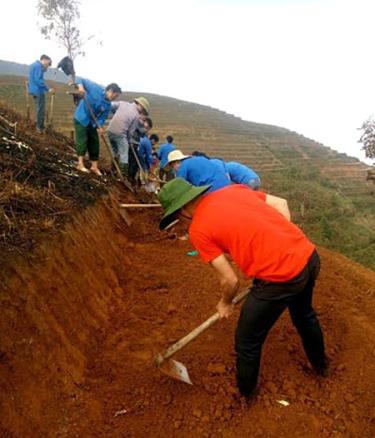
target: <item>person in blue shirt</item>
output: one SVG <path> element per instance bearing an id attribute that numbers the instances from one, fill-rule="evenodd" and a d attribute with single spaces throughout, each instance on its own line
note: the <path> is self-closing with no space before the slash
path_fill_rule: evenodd
<path id="1" fill-rule="evenodd" d="M 254 190 L 258 190 L 260 186 L 260 179 L 256 172 L 252 169 L 242 164 L 237 162 L 232 161 L 230 162 L 225 162 L 225 167 L 228 174 L 232 182 L 239 184 L 243 184 L 248 186 Z"/>
<path id="2" fill-rule="evenodd" d="M 185 156 L 180 150 L 176 150 L 169 153 L 168 158 L 168 164 L 174 169 L 176 176 L 184 179 L 193 185 L 196 186 L 210 185 L 211 187 L 206 192 L 209 193 L 230 185 L 230 181 L 225 172 L 225 171 L 215 164 L 211 162 L 211 160 L 201 156 Z"/>
<path id="3" fill-rule="evenodd" d="M 163 179 L 169 180 L 173 178 L 173 176 L 172 172 L 171 171 L 170 173 L 168 168 L 164 169 L 166 167 L 168 160 L 168 156 L 171 151 L 176 150 L 176 146 L 173 143 L 173 138 L 170 134 L 166 138 L 167 143 L 161 144 L 158 151 L 159 166 L 160 170 L 159 173 L 160 179 L 165 180 Z"/>
<path id="4" fill-rule="evenodd" d="M 194 156 L 198 156 L 203 157 L 209 160 L 217 166 L 220 170 L 224 170 L 224 171 L 227 175 L 228 179 L 230 179 L 226 169 L 225 166 L 225 161 L 220 158 L 212 158 L 207 155 L 203 152 L 199 151 L 195 151 L 191 154 Z"/>
<path id="5" fill-rule="evenodd" d="M 158 160 L 158 155 L 156 149 L 157 145 L 159 141 L 159 137 L 157 134 L 153 133 L 150 137 L 150 139 L 152 147 L 152 166 L 150 167 L 154 168 L 157 166 Z"/>
<path id="6" fill-rule="evenodd" d="M 151 136 L 150 138 L 146 135 L 153 126 L 152 119 L 148 117 L 146 117 L 143 122 L 144 130 L 144 134 L 145 135 L 141 136 L 138 150 L 138 154 L 141 166 L 144 171 L 148 173 L 153 163 Z"/>
<path id="7" fill-rule="evenodd" d="M 220 158 L 212 158 L 207 155 L 203 152 L 198 151 L 194 151 L 192 155 L 204 157 L 212 162 L 220 168 L 223 168 L 229 179 L 234 183 L 239 184 L 243 184 L 248 186 L 254 190 L 258 190 L 260 186 L 260 179 L 254 170 L 240 163 L 232 161 L 230 162 L 226 162 Z"/>
<path id="8" fill-rule="evenodd" d="M 111 102 L 121 95 L 121 88 L 115 83 L 109 84 L 105 89 L 99 85 L 86 79 L 81 79 L 77 81 L 78 90 L 84 97 L 79 103 L 74 114 L 74 120 L 76 139 L 76 150 L 78 158 L 77 170 L 84 172 L 89 172 L 84 163 L 84 158 L 87 150 L 91 161 L 91 171 L 99 176 L 102 175 L 98 167 L 99 151 L 100 146 L 98 134 L 104 135 L 103 126 L 111 109 Z M 98 126 L 95 121 L 90 112 L 89 105 L 95 116 Z"/>
<path id="9" fill-rule="evenodd" d="M 29 66 L 28 83 L 28 92 L 34 99 L 36 107 L 36 129 L 37 133 L 42 134 L 45 128 L 44 124 L 45 118 L 45 93 L 47 92 L 54 93 L 54 89 L 48 87 L 44 80 L 44 74 L 52 64 L 51 58 L 43 53 L 39 59 Z"/>

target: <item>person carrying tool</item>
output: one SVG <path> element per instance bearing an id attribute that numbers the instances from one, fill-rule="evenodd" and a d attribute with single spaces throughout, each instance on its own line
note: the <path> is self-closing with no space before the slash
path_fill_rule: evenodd
<path id="1" fill-rule="evenodd" d="M 129 143 L 134 134 L 140 120 L 141 119 L 149 114 L 150 110 L 150 105 L 147 99 L 143 97 L 138 97 L 132 102 L 119 101 L 112 103 L 112 109 L 115 113 L 110 122 L 107 131 L 114 155 L 118 161 L 122 172 L 127 179 L 129 175 Z M 137 170 L 136 161 L 134 164 Z M 132 156 L 132 166 L 134 160 Z"/>
<path id="2" fill-rule="evenodd" d="M 39 59 L 29 66 L 28 83 L 28 93 L 34 98 L 36 109 L 36 132 L 40 134 L 44 133 L 45 129 L 44 122 L 45 124 L 45 93 L 48 92 L 54 94 L 54 89 L 48 87 L 44 80 L 44 74 L 52 64 L 51 58 L 43 53 Z"/>
<path id="3" fill-rule="evenodd" d="M 212 192 L 229 185 L 230 181 L 223 168 L 220 168 L 209 159 L 201 156 L 191 156 L 185 155 L 179 150 L 175 150 L 169 153 L 167 164 L 174 169 L 176 176 L 184 179 L 195 186 L 210 185 L 208 192 Z"/>
<path id="4" fill-rule="evenodd" d="M 217 274 L 220 282 L 222 296 L 216 307 L 221 318 L 232 316 L 233 306 L 232 301 L 239 288 L 239 279 L 227 257 L 229 255 L 241 271 L 248 277 L 253 277 L 251 292 L 244 302 L 238 322 L 235 337 L 237 383 L 240 393 L 249 400 L 254 393 L 258 377 L 262 346 L 269 331 L 286 308 L 288 308 L 291 318 L 301 338 L 306 355 L 316 373 L 321 376 L 327 376 L 328 362 L 325 354 L 322 330 L 312 305 L 313 290 L 320 267 L 319 256 L 314 246 L 299 228 L 290 221 L 290 213 L 286 200 L 257 191 L 249 190 L 246 186 L 237 184 L 229 186 L 208 194 L 209 186 L 195 187 L 179 177 L 164 185 L 159 194 L 159 200 L 165 212 L 159 226 L 162 230 L 178 219 L 189 231 L 190 240 L 204 262 L 209 263 Z"/>
<path id="5" fill-rule="evenodd" d="M 145 135 L 150 128 L 149 125 L 152 121 L 151 119 L 142 115 L 139 120 L 136 128 L 130 138 L 129 167 L 129 176 L 128 178 L 132 185 L 133 184 L 145 183 L 145 173 L 142 166 L 140 159 L 140 150 L 139 152 L 141 138 Z"/>
<path id="6" fill-rule="evenodd" d="M 77 80 L 78 92 L 85 97 L 79 103 L 74 114 L 74 121 L 76 141 L 76 150 L 78 158 L 77 170 L 84 172 L 89 172 L 84 163 L 84 158 L 87 150 L 91 161 L 91 171 L 100 177 L 102 174 L 98 167 L 99 154 L 100 144 L 98 134 L 99 132 L 102 136 L 104 132 L 102 127 L 106 120 L 111 109 L 111 102 L 119 97 L 121 93 L 121 88 L 115 83 L 109 84 L 105 89 L 99 85 L 86 79 Z"/>

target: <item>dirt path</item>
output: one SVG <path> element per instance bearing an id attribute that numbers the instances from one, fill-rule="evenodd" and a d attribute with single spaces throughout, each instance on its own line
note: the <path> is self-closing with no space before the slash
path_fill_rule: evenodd
<path id="1" fill-rule="evenodd" d="M 147 235 L 151 222 L 146 221 L 132 233 L 124 251 L 129 253 L 131 265 L 124 267 L 119 280 L 123 293 L 121 304 L 114 308 L 109 329 L 99 335 L 90 354 L 84 383 L 77 391 L 69 411 L 69 424 L 60 436 L 156 437 L 191 436 L 318 437 L 370 437 L 375 435 L 374 391 L 375 387 L 374 306 L 375 274 L 332 252 L 321 250 L 323 266 L 315 297 L 316 306 L 325 334 L 328 353 L 333 363 L 330 378 L 320 379 L 315 377 L 308 366 L 298 338 L 287 315 L 283 315 L 268 337 L 263 354 L 258 397 L 250 407 L 245 406 L 238 397 L 234 382 L 233 338 L 237 315 L 227 322 L 221 322 L 200 337 L 175 357 L 188 367 L 194 386 L 188 386 L 165 377 L 152 364 L 153 356 L 196 326 L 212 313 L 219 296 L 215 276 L 197 257 L 188 257 L 185 253 L 191 249 L 188 243 L 166 241 L 152 242 L 153 233 Z M 279 400 L 286 400 L 290 406 L 280 405 Z"/>

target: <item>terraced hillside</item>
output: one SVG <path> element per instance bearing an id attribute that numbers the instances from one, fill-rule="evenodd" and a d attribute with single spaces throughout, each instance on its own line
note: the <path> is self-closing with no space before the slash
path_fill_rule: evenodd
<path id="1" fill-rule="evenodd" d="M 168 134 L 173 134 L 177 145 L 186 153 L 197 149 L 202 150 L 208 154 L 242 162 L 251 166 L 260 174 L 264 188 L 272 193 L 287 197 L 293 211 L 293 220 L 302 226 L 314 241 L 329 248 L 335 249 L 375 270 L 375 185 L 366 181 L 367 166 L 356 159 L 337 152 L 294 132 L 278 127 L 244 121 L 234 116 L 210 107 L 152 94 L 142 93 L 150 100 L 155 129 L 161 138 Z M 0 100 L 22 113 L 26 114 L 25 78 L 14 76 L 0 76 Z M 67 85 L 54 83 L 57 90 L 54 115 L 54 129 L 71 136 L 73 107 L 71 97 L 65 94 Z M 130 100 L 140 93 L 126 93 L 123 98 Z M 33 102 L 29 103 L 33 112 Z"/>

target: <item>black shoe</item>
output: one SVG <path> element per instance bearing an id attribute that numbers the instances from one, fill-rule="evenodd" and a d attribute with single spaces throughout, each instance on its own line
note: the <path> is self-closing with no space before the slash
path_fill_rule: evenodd
<path id="1" fill-rule="evenodd" d="M 324 363 L 320 365 L 317 365 L 313 366 L 314 371 L 320 376 L 323 377 L 328 377 L 329 373 L 329 369 L 330 367 L 328 358 L 325 358 Z"/>

